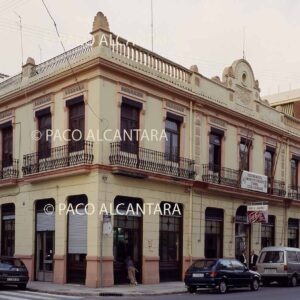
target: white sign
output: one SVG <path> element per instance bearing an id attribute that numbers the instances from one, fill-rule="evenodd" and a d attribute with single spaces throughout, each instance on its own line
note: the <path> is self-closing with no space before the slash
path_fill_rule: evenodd
<path id="1" fill-rule="evenodd" d="M 243 171 L 241 178 L 241 188 L 247 189 L 260 192 L 267 193 L 268 185 L 268 177 L 264 175 L 254 173 L 246 171 Z"/>
<path id="2" fill-rule="evenodd" d="M 111 215 L 107 214 L 104 214 L 103 217 L 103 234 L 106 235 L 110 235 L 112 232 L 112 226 L 111 219 Z"/>
<path id="3" fill-rule="evenodd" d="M 247 207 L 247 212 L 248 222 L 251 223 L 268 223 L 268 205 L 250 205 L 248 206 Z"/>

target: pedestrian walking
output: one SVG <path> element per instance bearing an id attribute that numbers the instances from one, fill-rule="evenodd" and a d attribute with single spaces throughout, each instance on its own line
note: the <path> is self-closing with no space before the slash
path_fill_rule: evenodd
<path id="1" fill-rule="evenodd" d="M 129 255 L 126 260 L 126 264 L 128 275 L 129 281 L 130 279 L 130 284 L 133 285 L 137 285 L 136 275 L 136 271 L 137 272 L 139 271 L 135 268 L 134 263 L 131 257 Z"/>

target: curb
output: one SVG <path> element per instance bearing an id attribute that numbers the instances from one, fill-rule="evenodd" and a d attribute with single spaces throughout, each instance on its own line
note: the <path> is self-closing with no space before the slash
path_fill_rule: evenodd
<path id="1" fill-rule="evenodd" d="M 96 292 L 90 293 L 86 292 L 79 292 L 75 293 L 73 292 L 53 291 L 47 291 L 29 287 L 25 290 L 35 292 L 50 294 L 66 296 L 71 296 L 88 297 L 92 296 L 105 297 L 111 296 L 116 297 L 128 296 L 133 297 L 149 296 L 153 296 L 181 294 L 188 292 L 185 290 L 171 292 L 153 293 L 142 293 L 138 294 L 134 293 L 128 293 L 108 292 Z"/>

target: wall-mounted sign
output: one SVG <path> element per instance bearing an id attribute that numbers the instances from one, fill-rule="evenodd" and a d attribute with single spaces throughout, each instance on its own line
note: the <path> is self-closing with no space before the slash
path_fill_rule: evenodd
<path id="1" fill-rule="evenodd" d="M 110 214 L 104 214 L 103 217 L 103 234 L 106 235 L 110 235 L 112 233 L 112 229 L 111 216 Z"/>
<path id="2" fill-rule="evenodd" d="M 251 223 L 268 223 L 268 205 L 250 205 L 248 206 L 247 207 L 247 212 L 248 222 Z"/>
<path id="3" fill-rule="evenodd" d="M 246 171 L 243 171 L 241 178 L 241 188 L 247 189 L 260 192 L 267 193 L 268 185 L 268 177 L 264 175 L 254 173 Z"/>

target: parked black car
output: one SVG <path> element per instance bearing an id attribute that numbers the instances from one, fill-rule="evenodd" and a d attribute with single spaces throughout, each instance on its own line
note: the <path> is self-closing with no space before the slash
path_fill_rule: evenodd
<path id="1" fill-rule="evenodd" d="M 17 285 L 19 289 L 26 289 L 27 284 L 29 279 L 28 272 L 28 271 L 21 259 L 10 257 L 0 257 L 0 285 Z"/>
<path id="2" fill-rule="evenodd" d="M 250 286 L 251 290 L 256 291 L 259 289 L 260 283 L 260 274 L 256 272 L 250 270 L 237 260 L 235 259 L 205 259 L 201 260 L 198 260 L 191 265 L 186 272 L 184 281 L 190 293 L 195 293 L 198 288 L 208 288 L 217 289 L 221 293 L 226 293 L 228 290 L 228 288 L 235 287 L 245 287 Z"/>

